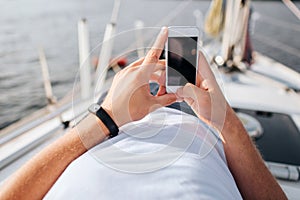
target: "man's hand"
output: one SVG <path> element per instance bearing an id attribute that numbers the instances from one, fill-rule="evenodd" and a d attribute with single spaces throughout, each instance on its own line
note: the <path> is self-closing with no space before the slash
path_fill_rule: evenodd
<path id="1" fill-rule="evenodd" d="M 165 62 L 158 60 L 161 54 L 168 36 L 168 30 L 164 27 L 158 36 L 154 45 L 148 53 L 145 58 L 138 60 L 115 75 L 112 85 L 105 100 L 102 105 L 102 106 L 111 116 L 119 127 L 129 122 L 141 119 L 150 112 L 156 109 L 170 104 L 176 101 L 176 94 L 166 94 L 164 84 L 164 72 L 159 76 L 155 73 L 165 68 Z M 149 81 L 154 80 L 160 84 L 160 90 L 156 96 L 152 96 L 150 92 Z"/>
<path id="2" fill-rule="evenodd" d="M 221 132 L 225 120 L 226 112 L 229 107 L 225 98 L 221 90 L 218 85 L 214 76 L 208 64 L 204 55 L 200 51 L 199 55 L 197 76 L 196 85 L 190 84 L 192 83 L 187 83 L 184 87 L 177 90 L 177 95 L 182 98 L 183 98 L 186 103 L 190 106 L 200 119 L 204 121 L 210 125 L 214 127 Z"/>
<path id="3" fill-rule="evenodd" d="M 266 167 L 260 155 L 256 149 L 239 119 L 231 107 L 230 107 L 221 91 L 211 70 L 203 54 L 200 52 L 199 59 L 197 81 L 196 85 L 191 84 L 187 84 L 182 88 L 177 91 L 177 95 L 182 98 L 188 103 L 200 119 L 201 119 L 218 130 L 222 139 L 227 162 L 229 168 L 244 199 L 269 199 L 273 198 L 280 199 L 286 199 L 286 196 L 272 175 Z"/>

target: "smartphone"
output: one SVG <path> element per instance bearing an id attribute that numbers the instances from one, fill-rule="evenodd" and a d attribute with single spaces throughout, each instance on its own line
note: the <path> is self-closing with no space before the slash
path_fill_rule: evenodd
<path id="1" fill-rule="evenodd" d="M 189 27 L 183 26 L 177 27 L 173 26 L 168 28 L 168 38 L 166 44 L 165 50 L 166 64 L 166 89 L 167 93 L 176 93 L 177 89 L 183 86 L 188 83 L 196 84 L 196 77 L 198 66 L 198 45 L 199 31 L 197 27 Z"/>

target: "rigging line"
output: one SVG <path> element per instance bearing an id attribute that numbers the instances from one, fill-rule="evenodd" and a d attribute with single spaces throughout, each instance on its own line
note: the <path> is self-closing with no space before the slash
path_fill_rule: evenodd
<path id="1" fill-rule="evenodd" d="M 271 24 L 275 26 L 277 26 L 283 28 L 292 29 L 292 30 L 300 32 L 300 26 L 297 24 L 287 22 L 283 20 L 277 19 L 275 20 L 268 16 L 264 15 L 257 20 L 259 22 L 263 22 Z"/>
<path id="2" fill-rule="evenodd" d="M 296 48 L 291 47 L 287 45 L 276 40 L 273 40 L 260 34 L 257 34 L 257 33 L 253 35 L 253 38 L 257 40 L 262 43 L 267 44 L 265 45 L 271 46 L 286 52 L 295 56 L 299 58 L 300 58 L 300 50 Z"/>
<path id="3" fill-rule="evenodd" d="M 300 11 L 296 6 L 291 0 L 282 0 L 283 2 L 295 16 L 300 20 Z"/>

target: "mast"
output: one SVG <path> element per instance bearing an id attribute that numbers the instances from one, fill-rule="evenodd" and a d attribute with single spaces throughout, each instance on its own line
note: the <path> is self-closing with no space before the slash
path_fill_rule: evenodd
<path id="1" fill-rule="evenodd" d="M 47 100 L 48 105 L 52 105 L 56 103 L 56 99 L 54 95 L 53 94 L 52 88 L 50 80 L 49 71 L 47 62 L 44 50 L 41 46 L 38 50 L 39 52 L 39 58 L 41 66 L 43 78 L 44 87 Z"/>
<path id="2" fill-rule="evenodd" d="M 90 48 L 89 43 L 89 34 L 88 30 L 87 21 L 86 19 L 81 19 L 78 23 L 78 40 L 79 48 L 80 74 L 81 97 L 83 99 L 87 99 L 90 97 L 91 93 L 91 69 L 89 57 Z"/>
<path id="3" fill-rule="evenodd" d="M 107 72 L 110 59 L 112 54 L 113 46 L 114 41 L 112 36 L 115 34 L 117 22 L 118 12 L 119 14 L 119 9 L 121 1 L 119 0 L 115 0 L 111 18 L 110 23 L 107 24 L 102 44 L 102 46 L 99 57 L 99 61 L 97 66 L 95 84 L 95 92 L 98 93 L 102 88 L 104 84 Z"/>
<path id="4" fill-rule="evenodd" d="M 242 59 L 245 48 L 246 37 L 248 22 L 250 4 L 250 0 L 226 0 L 225 17 L 224 31 L 223 35 L 222 48 L 221 47 L 222 53 L 222 57 L 225 62 L 229 67 L 233 65 L 238 66 Z"/>

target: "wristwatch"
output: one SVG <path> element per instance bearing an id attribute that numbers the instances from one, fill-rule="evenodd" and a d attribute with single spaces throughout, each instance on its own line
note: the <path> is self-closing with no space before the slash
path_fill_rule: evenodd
<path id="1" fill-rule="evenodd" d="M 110 132 L 109 137 L 110 138 L 114 137 L 118 135 L 119 131 L 118 127 L 114 121 L 106 111 L 99 105 L 95 103 L 88 108 L 89 112 L 94 114 L 100 119 Z"/>

